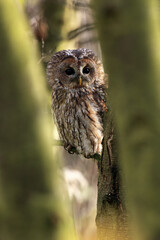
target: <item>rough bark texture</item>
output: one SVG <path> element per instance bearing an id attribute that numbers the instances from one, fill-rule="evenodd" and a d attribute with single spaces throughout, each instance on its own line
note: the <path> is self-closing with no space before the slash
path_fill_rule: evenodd
<path id="1" fill-rule="evenodd" d="M 98 165 L 99 172 L 98 189 L 97 214 L 96 220 L 98 233 L 98 240 L 125 240 L 129 239 L 128 219 L 127 218 L 125 205 L 122 190 L 119 161 L 118 147 L 117 136 L 115 127 L 115 123 L 113 122 L 113 118 L 111 108 L 109 103 L 107 100 L 108 110 L 105 116 L 104 146 L 104 150 L 102 158 Z"/>
<path id="2" fill-rule="evenodd" d="M 2 0 L 0 3 L 0 31 L 1 35 L 0 46 L 0 78 L 1 82 L 0 99 L 0 133 L 0 223 L 0 239 L 7 240 L 20 240 L 18 239 L 31 240 L 72 239 L 72 232 L 68 224 L 68 232 L 61 201 L 57 192 L 58 186 L 55 161 L 59 159 L 59 155 L 56 150 L 52 151 L 52 136 L 51 138 L 52 129 L 49 125 L 49 120 L 47 116 L 45 107 L 47 100 L 45 87 L 45 79 L 38 63 L 38 58 L 31 40 L 29 39 L 30 31 L 27 26 L 22 10 L 16 1 L 8 0 Z M 67 219 L 68 223 L 71 219 Z"/>
<path id="3" fill-rule="evenodd" d="M 100 0 L 95 2 L 95 9 L 105 66 L 106 71 L 109 75 L 110 80 L 109 87 L 111 91 L 110 98 L 114 112 L 118 135 L 120 161 L 119 162 L 122 168 L 123 185 L 125 189 L 128 207 L 133 222 L 135 237 L 132 239 L 149 240 L 159 239 L 160 235 L 160 209 L 159 205 L 160 199 L 160 190 L 159 186 L 160 178 L 159 169 L 160 165 L 159 160 L 159 141 L 160 137 L 159 114 L 159 93 L 158 95 L 160 74 L 159 71 L 159 44 L 159 33 L 156 1 L 137 0 L 131 1 L 123 0 L 119 1 L 115 0 Z M 107 233 L 110 224 L 114 229 L 113 221 L 107 220 L 103 226 L 105 233 Z M 109 213 L 113 210 L 109 206 L 107 216 L 110 217 Z M 103 204 L 99 202 L 102 206 L 101 215 L 103 220 Z M 104 175 L 108 176 L 109 172 L 107 169 Z M 99 239 L 111 239 L 106 236 Z M 102 229 L 98 226 L 100 233 L 102 233 Z M 112 239 L 122 239 L 116 236 Z M 105 184 L 102 189 L 106 188 Z"/>

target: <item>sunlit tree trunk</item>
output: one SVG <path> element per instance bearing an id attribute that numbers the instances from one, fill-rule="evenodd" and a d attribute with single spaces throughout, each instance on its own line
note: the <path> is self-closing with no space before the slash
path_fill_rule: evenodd
<path id="1" fill-rule="evenodd" d="M 70 219 L 68 218 L 66 223 L 66 216 L 58 190 L 60 187 L 56 172 L 57 162 L 60 158 L 56 148 L 52 149 L 52 133 L 45 107 L 47 102 L 45 80 L 43 72 L 38 63 L 38 57 L 36 51 L 36 47 L 30 38 L 31 34 L 23 14 L 23 11 L 17 1 L 7 0 L 1 0 L 0 5 L 0 78 L 1 82 L 0 95 L 0 166 L 0 239 L 6 240 L 32 240 L 30 239 L 39 240 L 54 240 L 72 239 L 72 231 L 70 227 Z M 53 12 L 57 9 L 53 9 Z"/>
<path id="2" fill-rule="evenodd" d="M 106 70 L 109 74 L 109 79 L 110 99 L 114 113 L 115 121 L 118 133 L 119 154 L 120 158 L 119 163 L 122 168 L 122 176 L 124 189 L 128 207 L 133 224 L 134 239 L 143 240 L 155 240 L 160 238 L 160 190 L 159 185 L 160 181 L 159 142 L 160 137 L 159 96 L 158 90 L 160 90 L 159 82 L 160 76 L 159 68 L 160 64 L 159 51 L 160 53 L 159 40 L 159 25 L 157 1 L 141 0 L 131 1 L 123 0 L 119 1 L 113 0 L 101 0 L 95 1 L 95 10 L 102 47 L 103 56 Z M 102 223 L 104 229 L 108 228 L 107 222 Z M 101 230 L 98 224 L 99 232 Z"/>

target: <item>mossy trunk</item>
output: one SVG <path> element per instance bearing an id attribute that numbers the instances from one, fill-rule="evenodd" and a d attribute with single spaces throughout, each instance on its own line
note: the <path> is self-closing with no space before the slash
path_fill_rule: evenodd
<path id="1" fill-rule="evenodd" d="M 159 186 L 160 180 L 160 176 L 159 172 L 160 166 L 159 157 L 160 153 L 159 146 L 160 133 L 159 98 L 159 88 L 160 70 L 159 72 L 160 59 L 158 10 L 157 1 L 141 0 L 128 1 L 124 0 L 119 1 L 113 0 L 101 0 L 95 1 L 95 10 L 101 42 L 106 72 L 109 73 L 109 84 L 110 94 L 109 96 L 114 112 L 115 121 L 118 133 L 119 153 L 120 158 L 119 163 L 122 168 L 123 189 L 124 187 L 128 207 L 133 224 L 133 228 L 135 235 L 133 239 L 146 240 L 155 240 L 160 238 L 160 190 Z M 107 229 L 109 225 L 105 224 L 103 227 Z"/>
<path id="2" fill-rule="evenodd" d="M 62 202 L 57 191 L 60 187 L 57 180 L 56 167 L 56 163 L 60 158 L 56 149 L 52 150 L 52 127 L 50 126 L 48 117 L 46 113 L 46 105 L 47 99 L 45 79 L 43 72 L 38 63 L 38 56 L 36 52 L 36 47 L 30 37 L 31 33 L 28 27 L 22 10 L 16 1 L 8 0 L 1 0 L 0 5 L 0 76 L 1 83 L 0 94 L 0 155 L 0 239 L 7 240 L 32 240 L 53 240 L 72 239 L 71 229 L 69 225 L 70 218 L 66 225 L 66 216 L 62 207 Z"/>

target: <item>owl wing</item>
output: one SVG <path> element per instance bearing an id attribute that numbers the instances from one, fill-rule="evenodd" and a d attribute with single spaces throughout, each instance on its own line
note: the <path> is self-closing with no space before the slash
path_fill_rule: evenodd
<path id="1" fill-rule="evenodd" d="M 99 107 L 98 116 L 99 114 L 100 120 L 101 118 L 103 123 L 104 113 L 106 110 L 107 112 L 106 97 L 106 86 L 104 85 L 100 85 L 102 86 L 99 86 L 93 94 L 93 97 L 95 101 Z"/>

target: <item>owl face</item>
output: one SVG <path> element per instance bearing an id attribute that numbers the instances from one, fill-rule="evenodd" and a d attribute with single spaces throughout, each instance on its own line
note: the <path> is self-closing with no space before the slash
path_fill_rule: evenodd
<path id="1" fill-rule="evenodd" d="M 58 77 L 56 78 L 61 79 L 61 83 L 67 86 L 67 85 L 74 88 L 80 88 L 85 86 L 86 87 L 94 82 L 94 81 L 96 77 L 95 66 L 92 60 L 86 58 L 78 59 L 76 57 L 72 57 L 70 56 L 66 58 L 65 58 L 59 66 L 57 70 L 57 73 L 55 77 Z"/>
<path id="2" fill-rule="evenodd" d="M 58 80 L 62 86 L 72 88 L 79 88 L 91 86 L 95 81 L 99 81 L 100 77 L 98 76 L 99 70 L 99 66 L 97 63 L 97 59 L 95 55 L 91 50 L 85 49 L 78 49 L 76 50 L 66 50 L 58 52 L 53 56 L 49 64 L 48 65 L 48 69 L 49 81 L 50 85 L 54 85 L 54 80 Z"/>

